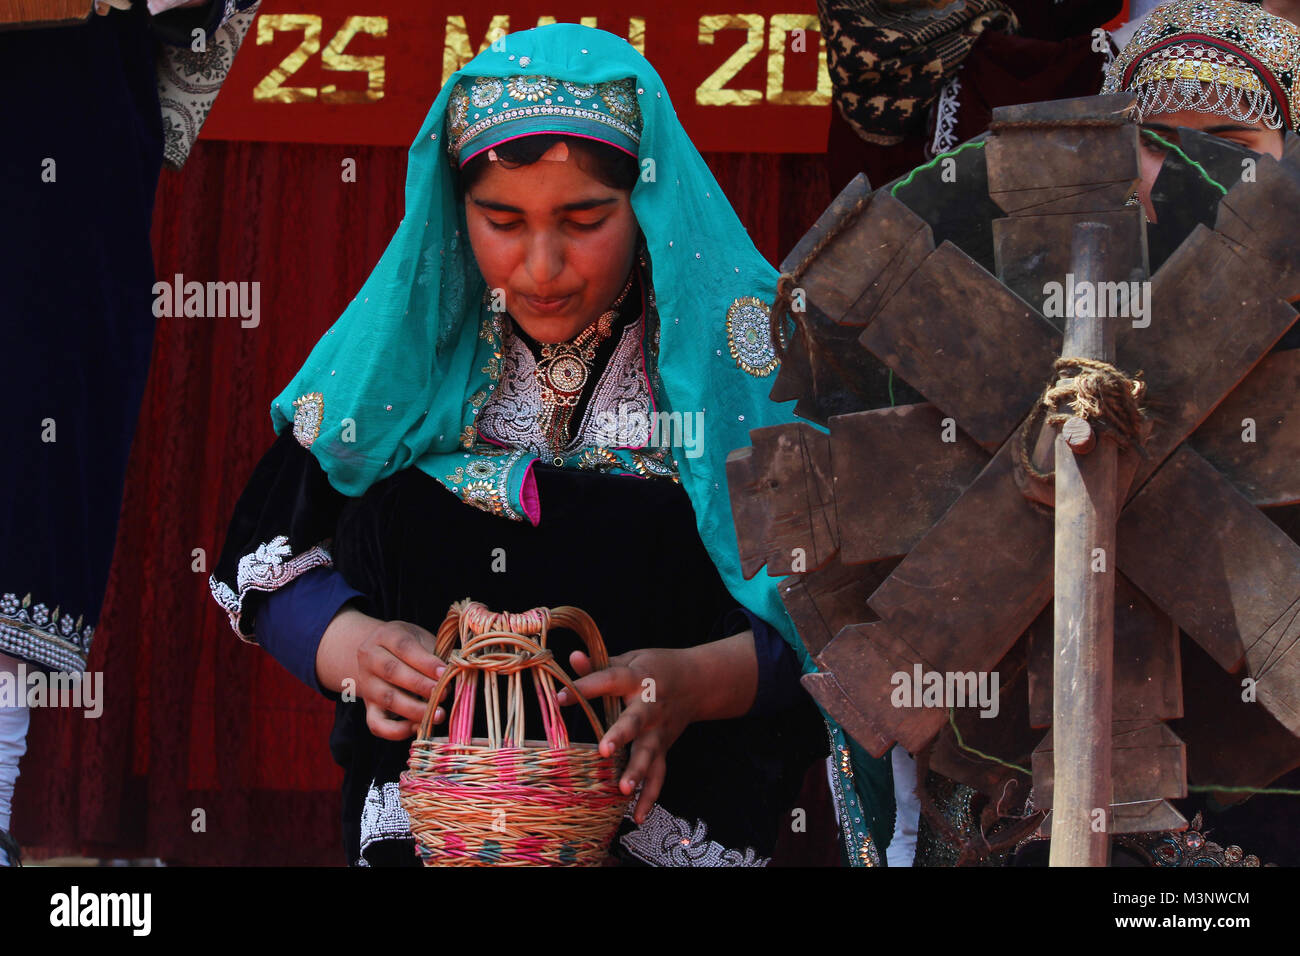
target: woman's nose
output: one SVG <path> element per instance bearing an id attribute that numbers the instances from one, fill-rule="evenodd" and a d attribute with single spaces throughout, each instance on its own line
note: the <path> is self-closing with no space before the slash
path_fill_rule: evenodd
<path id="1" fill-rule="evenodd" d="M 564 261 L 562 245 L 553 234 L 548 231 L 535 233 L 530 242 L 525 261 L 525 267 L 532 282 L 539 286 L 544 286 L 553 280 L 563 271 Z"/>

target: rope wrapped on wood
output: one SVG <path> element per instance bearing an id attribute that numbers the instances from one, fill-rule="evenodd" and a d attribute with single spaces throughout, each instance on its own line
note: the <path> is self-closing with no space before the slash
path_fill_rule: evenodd
<path id="1" fill-rule="evenodd" d="M 1113 441 L 1122 449 L 1135 444 L 1140 447 L 1145 440 L 1145 414 L 1141 405 L 1146 393 L 1146 383 L 1140 379 L 1141 371 L 1130 377 L 1109 362 L 1081 357 L 1062 357 L 1054 362 L 1054 375 L 1038 402 L 1022 435 L 1019 456 L 1020 466 L 1033 478 L 1046 482 L 1054 481 L 1054 472 L 1044 472 L 1033 465 L 1032 454 L 1038 435 L 1035 426 L 1040 418 L 1049 426 L 1060 426 L 1073 417 L 1090 422 L 1100 435 Z M 1073 414 L 1058 411 L 1062 401 L 1068 401 Z"/>
<path id="2" fill-rule="evenodd" d="M 791 312 L 790 308 L 795 294 L 806 271 L 825 249 L 852 225 L 869 204 L 874 193 L 869 191 L 859 198 L 831 228 L 817 241 L 792 272 L 783 272 L 778 279 L 776 296 L 769 317 L 769 333 L 776 356 L 784 360 L 786 344 L 783 327 L 786 316 L 792 315 L 798 331 L 805 339 L 810 350 L 816 345 L 804 326 L 803 312 Z"/>
<path id="3" fill-rule="evenodd" d="M 426 865 L 601 865 L 628 801 L 618 784 L 626 759 L 625 749 L 603 758 L 595 744 L 571 743 L 556 696 L 556 680 L 579 702 L 599 741 L 605 733 L 601 722 L 546 646 L 551 628 L 571 629 L 583 641 L 595 670 L 607 668 L 609 661 L 599 630 L 588 614 L 575 607 L 537 608 L 521 613 L 498 613 L 468 599 L 453 604 L 436 635 L 435 653 L 448 663 L 433 692 L 398 786 L 420 857 Z M 545 742 L 525 739 L 524 674 L 530 674 L 540 707 Z M 448 711 L 447 738 L 430 737 L 434 713 L 453 680 L 452 701 Z M 487 738 L 471 737 L 480 684 L 483 689 Z M 617 697 L 603 697 L 604 718 L 612 724 L 620 716 L 622 703 Z"/>

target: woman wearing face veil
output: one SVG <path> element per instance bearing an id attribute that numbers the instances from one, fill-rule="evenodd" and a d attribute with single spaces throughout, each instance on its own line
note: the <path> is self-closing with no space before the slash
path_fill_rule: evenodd
<path id="1" fill-rule="evenodd" d="M 622 783 L 630 808 L 610 851 L 620 860 L 658 865 L 763 865 L 787 832 L 804 771 L 823 760 L 841 825 L 842 851 L 855 863 L 873 863 L 891 808 L 882 762 L 859 762 L 855 789 L 845 740 L 797 686 L 803 652 L 779 597 L 777 577 L 741 575 L 724 467 L 728 451 L 749 444 L 749 429 L 793 421 L 791 408 L 768 401 L 777 361 L 766 330 L 777 274 L 757 251 L 678 122 L 660 77 L 626 42 L 602 31 L 563 23 L 508 36 L 453 76 L 438 97 L 409 153 L 406 215 L 366 284 L 270 408 L 277 438 L 240 498 L 211 588 L 241 639 L 259 643 L 307 683 L 338 702 L 331 751 L 345 770 L 343 836 L 349 864 L 418 864 L 396 783 L 440 666 L 431 638 L 453 601 L 469 596 L 497 611 L 572 604 L 591 613 L 614 659 L 596 674 L 581 652 L 570 657 L 583 696 L 617 693 L 628 707 L 600 743 L 630 748 Z M 577 707 L 567 709 L 574 740 L 594 739 Z"/>

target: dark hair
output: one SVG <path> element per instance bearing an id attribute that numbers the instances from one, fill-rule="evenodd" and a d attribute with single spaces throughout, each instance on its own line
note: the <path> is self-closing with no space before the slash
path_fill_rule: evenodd
<path id="1" fill-rule="evenodd" d="M 544 133 L 525 136 L 505 142 L 493 148 L 499 161 L 509 168 L 532 165 L 556 143 L 563 142 L 581 157 L 580 164 L 588 174 L 609 187 L 631 192 L 639 175 L 639 166 L 636 159 L 625 152 L 598 140 L 567 136 L 560 133 Z M 456 180 L 457 195 L 462 198 L 469 189 L 473 187 L 486 171 L 489 163 L 488 151 L 484 150 L 457 171 Z"/>

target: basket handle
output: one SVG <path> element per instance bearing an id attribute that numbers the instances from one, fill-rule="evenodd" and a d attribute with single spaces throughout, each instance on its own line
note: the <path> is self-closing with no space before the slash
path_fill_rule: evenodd
<path id="1" fill-rule="evenodd" d="M 429 739 L 434 714 L 452 679 L 469 675 L 469 693 L 473 695 L 478 673 L 512 673 L 532 668 L 547 729 L 548 742 L 552 742 L 552 718 L 557 722 L 567 740 L 552 687 L 543 692 L 544 683 L 538 671 L 559 680 L 583 709 L 599 741 L 605 731 L 586 698 L 577 692 L 573 682 L 545 645 L 550 626 L 566 627 L 574 631 L 586 647 L 595 671 L 609 667 L 608 655 L 598 628 L 587 613 L 576 607 L 539 608 L 520 614 L 496 614 L 468 598 L 452 605 L 436 636 L 435 651 L 447 664 L 430 697 L 417 739 Z M 622 700 L 614 695 L 603 695 L 602 701 L 606 718 L 612 725 L 622 714 Z M 503 625 L 539 632 L 541 640 L 535 641 L 509 630 L 498 629 Z M 517 653 L 481 654 L 489 646 L 517 648 Z M 451 711 L 455 711 L 463 692 L 463 685 L 457 684 Z M 459 653 L 452 650 L 458 636 L 462 643 Z M 464 706 L 472 707 L 472 697 Z M 449 734 L 452 716 L 448 714 Z"/>
<path id="2" fill-rule="evenodd" d="M 593 619 L 582 609 L 571 606 L 560 606 L 550 610 L 549 626 L 566 628 L 576 633 L 586 648 L 594 671 L 609 668 L 609 657 L 601 634 Z M 603 711 L 611 725 L 621 717 L 623 705 L 622 699 L 615 695 L 605 695 L 601 698 L 603 705 Z M 546 646 L 547 631 L 543 630 L 541 637 L 542 647 Z M 575 698 L 581 700 L 581 696 L 568 684 L 568 688 Z M 603 736 L 603 732 L 598 731 L 599 736 Z"/>
<path id="3" fill-rule="evenodd" d="M 595 671 L 609 667 L 609 657 L 599 629 L 588 613 L 574 606 L 560 606 L 553 608 L 536 608 L 522 613 L 494 613 L 480 603 L 467 599 L 453 604 L 437 635 L 436 653 L 445 660 L 458 636 L 467 632 L 482 633 L 497 631 L 539 633 L 541 647 L 546 648 L 548 632 L 551 627 L 564 627 L 576 633 L 586 648 Z M 622 699 L 606 694 L 602 699 L 606 718 L 612 725 L 622 714 Z"/>

